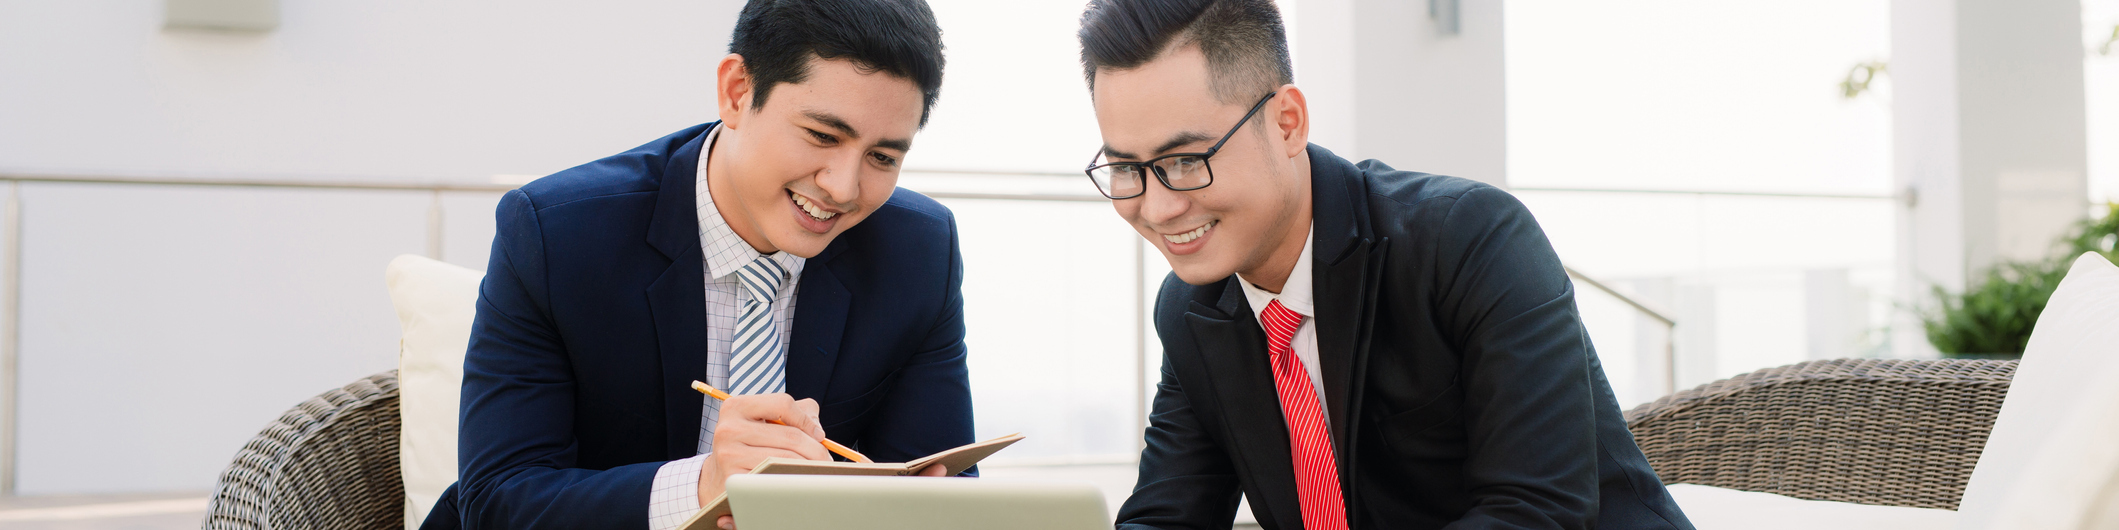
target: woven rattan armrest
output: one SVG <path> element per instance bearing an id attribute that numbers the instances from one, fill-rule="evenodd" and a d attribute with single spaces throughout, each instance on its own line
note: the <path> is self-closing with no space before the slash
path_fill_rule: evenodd
<path id="1" fill-rule="evenodd" d="M 1686 483 L 1784 495 L 1797 498 L 1907 507 L 1955 509 L 2008 389 L 2017 361 L 1985 360 L 1895 360 L 1847 359 L 1808 362 L 1752 372 L 1680 392 L 1626 412 L 1627 424 L 1659 477 L 1667 484 Z"/>
<path id="2" fill-rule="evenodd" d="M 403 529 L 404 493 L 398 453 L 400 425 L 397 373 L 393 370 L 362 379 L 307 400 L 288 411 L 247 443 L 220 477 L 203 524 L 204 529 Z"/>

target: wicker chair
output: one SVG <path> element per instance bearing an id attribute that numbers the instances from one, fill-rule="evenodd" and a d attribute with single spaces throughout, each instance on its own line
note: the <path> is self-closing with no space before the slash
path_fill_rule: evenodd
<path id="1" fill-rule="evenodd" d="M 2008 389 L 2017 362 L 1985 360 L 1842 360 L 1808 362 L 1749 373 L 1668 396 L 1626 412 L 1627 425 L 1664 483 L 1686 483 L 1779 494 L 1797 498 L 1907 507 L 1955 509 Z M 365 378 L 308 400 L 290 410 L 243 447 L 219 479 L 203 529 L 403 528 L 403 492 L 397 457 L 399 430 L 397 378 L 394 370 Z"/>
<path id="2" fill-rule="evenodd" d="M 1749 373 L 1668 396 L 1625 413 L 1628 425 L 1651 464 L 1665 484 L 1687 483 L 1784 495 L 1796 498 L 1906 507 L 1956 509 L 2008 389 L 2017 361 L 1985 360 L 1887 360 L 1847 359 L 1807 362 Z"/>
<path id="3" fill-rule="evenodd" d="M 400 425 L 398 383 L 395 369 L 362 379 L 307 400 L 288 411 L 247 443 L 220 477 L 203 524 L 204 529 L 402 529 L 404 524 L 403 485 L 398 463 Z"/>

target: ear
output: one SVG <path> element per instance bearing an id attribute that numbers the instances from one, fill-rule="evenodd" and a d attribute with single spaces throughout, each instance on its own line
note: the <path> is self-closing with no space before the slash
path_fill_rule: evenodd
<path id="1" fill-rule="evenodd" d="M 717 113 L 724 126 L 731 129 L 740 129 L 744 117 L 751 107 L 752 98 L 755 93 L 752 79 L 742 56 L 735 54 L 729 54 L 720 61 L 717 68 L 717 78 L 715 88 Z"/>
<path id="2" fill-rule="evenodd" d="M 1283 141 L 1284 155 L 1292 159 L 1306 152 L 1310 123 L 1308 119 L 1307 103 L 1303 91 L 1294 85 L 1290 84 L 1280 88 L 1280 93 L 1269 106 L 1270 117 Z"/>

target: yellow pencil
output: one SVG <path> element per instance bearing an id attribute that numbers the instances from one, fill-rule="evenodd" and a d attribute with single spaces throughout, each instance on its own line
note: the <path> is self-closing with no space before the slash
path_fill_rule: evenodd
<path id="1" fill-rule="evenodd" d="M 856 462 L 865 463 L 874 463 L 871 459 L 848 447 L 825 438 L 820 443 L 831 452 Z M 725 401 L 729 399 L 730 395 L 703 382 L 695 380 L 692 384 L 693 389 L 719 400 Z M 779 421 L 772 419 L 771 423 L 786 425 Z"/>

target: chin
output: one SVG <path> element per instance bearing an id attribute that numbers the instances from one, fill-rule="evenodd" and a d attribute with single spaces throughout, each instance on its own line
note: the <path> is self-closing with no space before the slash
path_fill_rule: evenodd
<path id="1" fill-rule="evenodd" d="M 1218 266 L 1206 263 L 1179 263 L 1173 262 L 1172 270 L 1182 281 L 1195 286 L 1210 284 L 1227 278 L 1234 274 L 1232 268 Z"/>
<path id="2" fill-rule="evenodd" d="M 780 250 L 805 259 L 814 257 L 822 251 L 834 238 L 837 234 L 818 235 L 810 234 L 797 227 L 792 227 L 780 237 L 772 238 L 774 246 Z"/>

